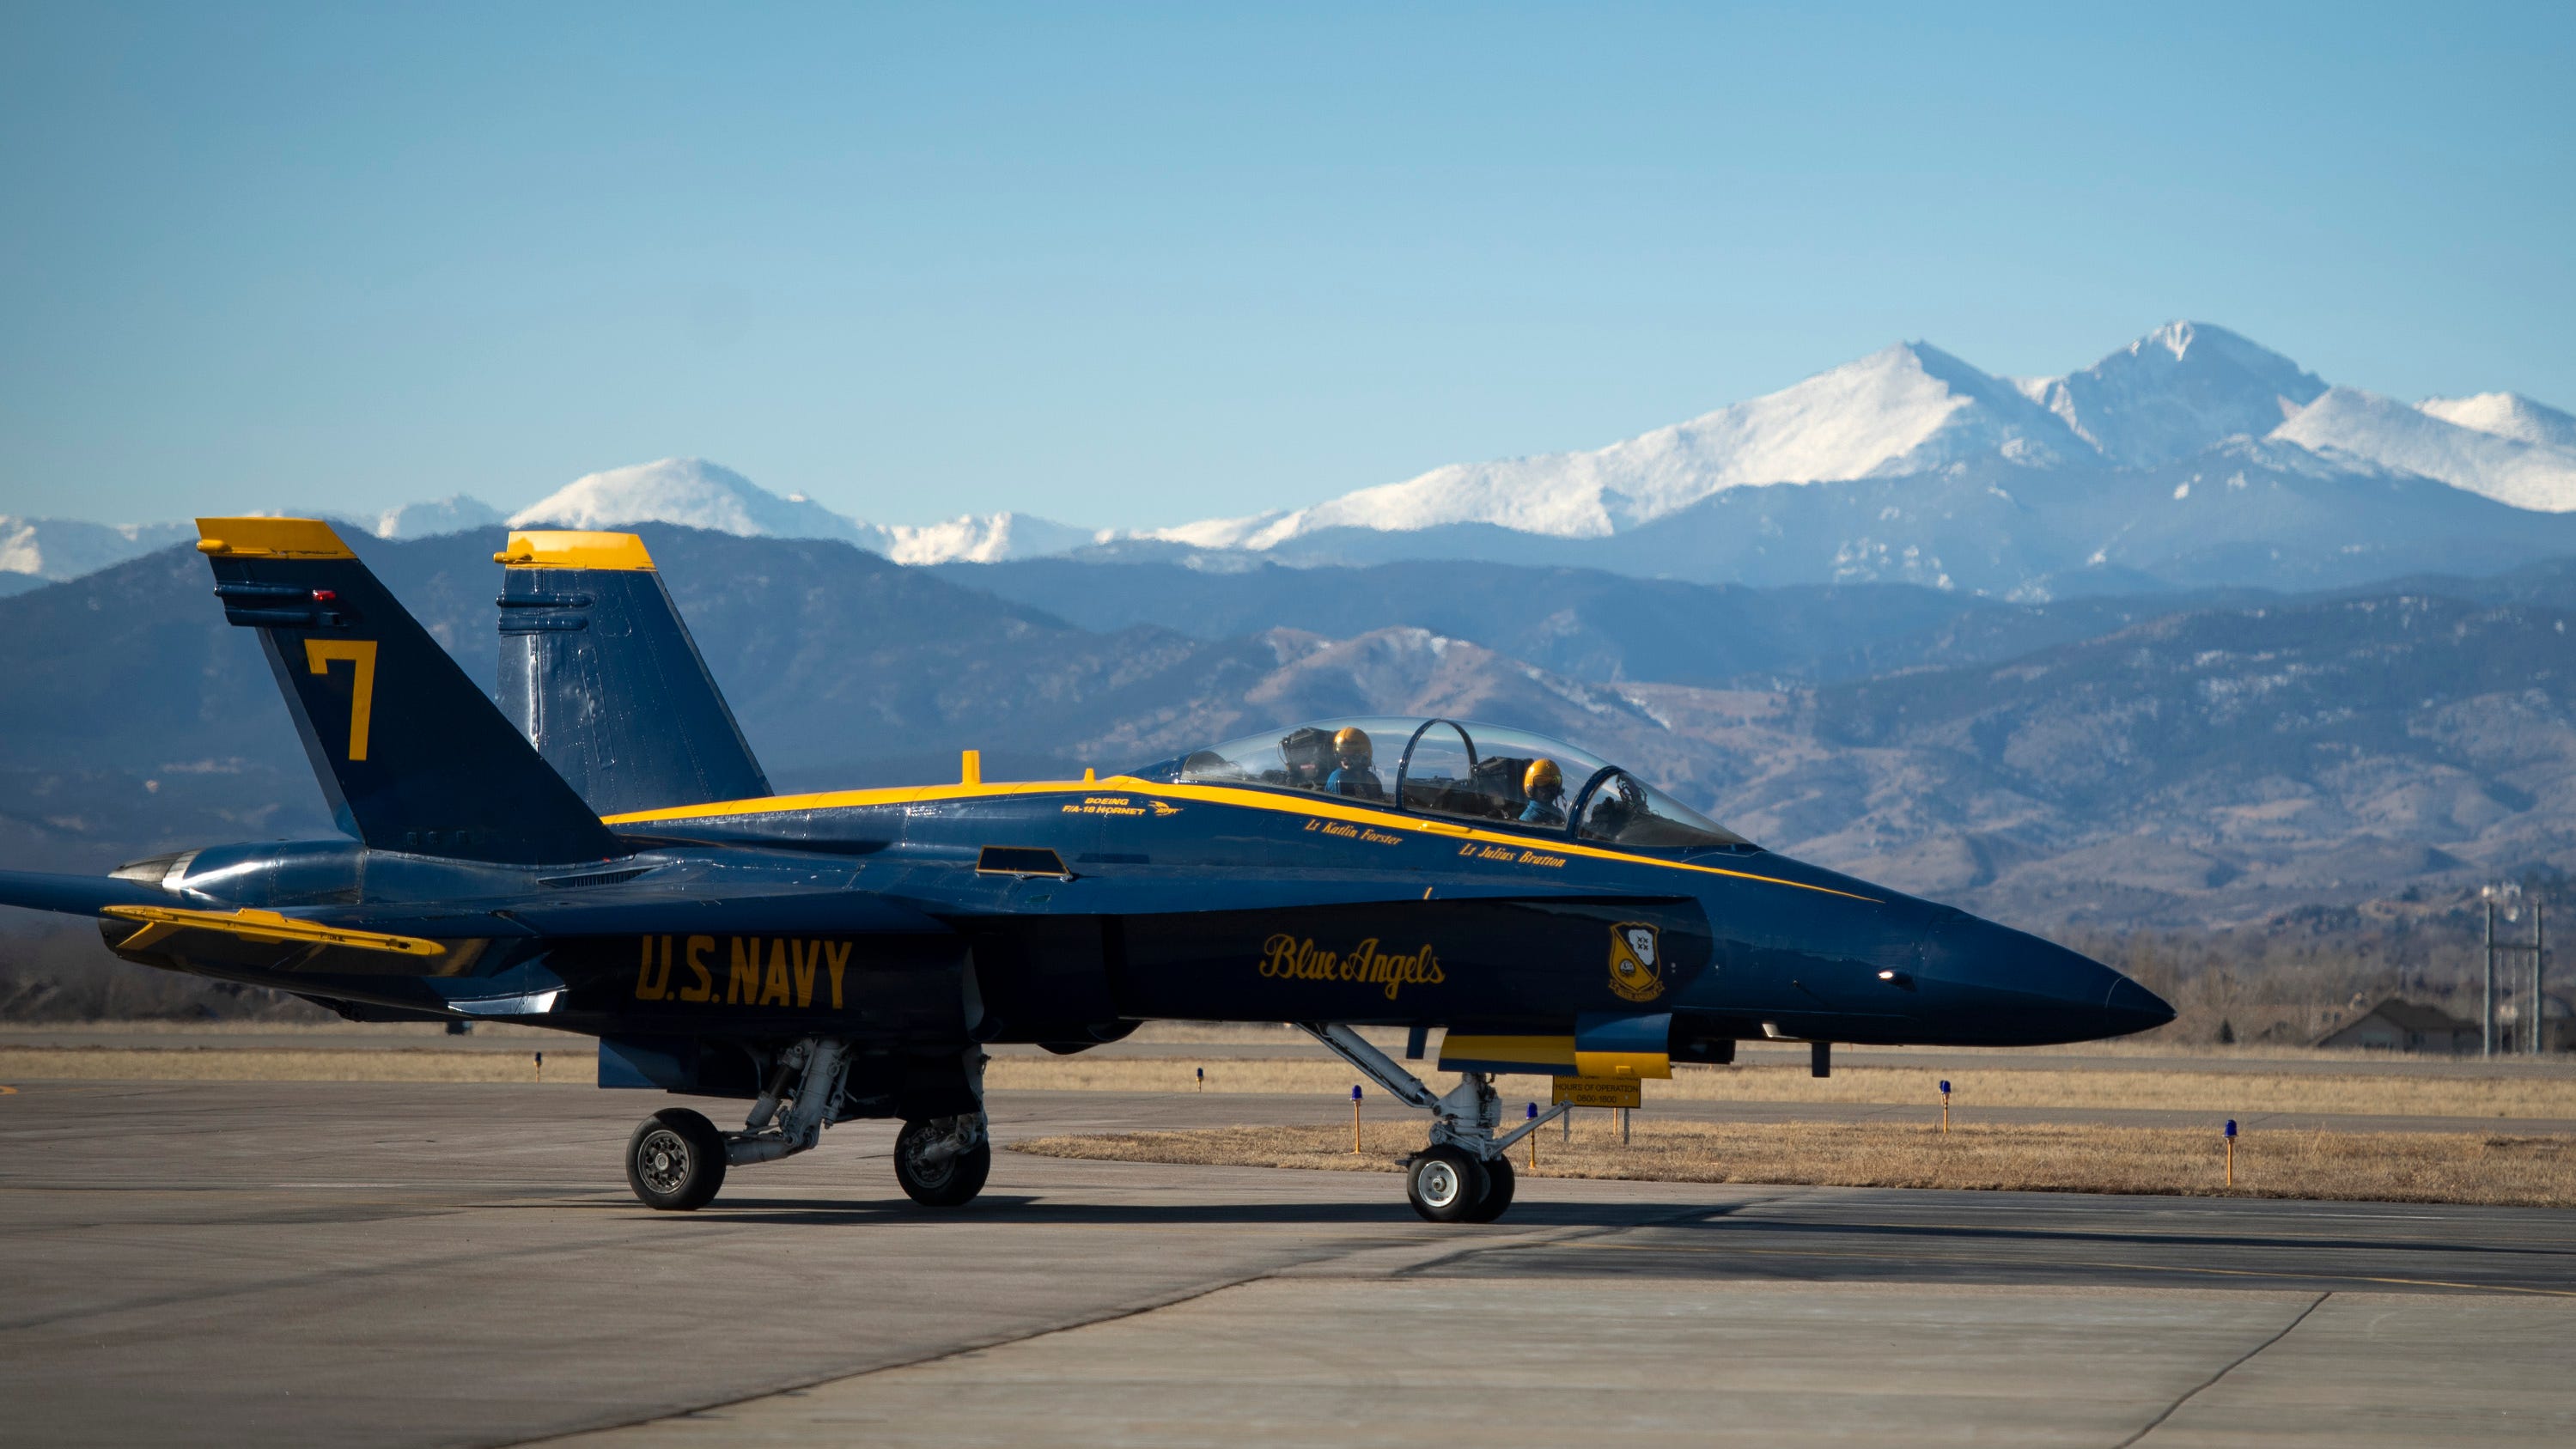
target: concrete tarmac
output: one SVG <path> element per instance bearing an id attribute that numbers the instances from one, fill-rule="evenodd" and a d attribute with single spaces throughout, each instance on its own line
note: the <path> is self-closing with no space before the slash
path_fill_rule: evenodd
<path id="1" fill-rule="evenodd" d="M 587 1433 L 589 1444 L 984 1443 L 1624 1443 L 2371 1444 L 2576 1442 L 2576 1213 L 2546 1210 L 1534 1180 L 1502 1224 L 1442 1229 L 1413 1218 L 1394 1176 L 1094 1163 L 1000 1155 L 986 1197 L 951 1215 L 914 1210 L 891 1182 L 889 1123 L 845 1124 L 812 1156 L 738 1172 L 714 1208 L 688 1216 L 647 1213 L 627 1196 L 616 1164 L 634 1120 L 666 1098 L 529 1086 L 24 1083 L 0 1100 L 0 1443 L 494 1445 Z M 1313 1117 L 1315 1104 L 1285 1098 L 1040 1094 L 995 1099 L 1001 1135 Z"/>

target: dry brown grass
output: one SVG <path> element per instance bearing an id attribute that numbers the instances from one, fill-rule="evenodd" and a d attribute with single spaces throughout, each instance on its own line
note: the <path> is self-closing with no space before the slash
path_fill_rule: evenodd
<path id="1" fill-rule="evenodd" d="M 2186 1039 L 2165 1030 L 2125 1038 L 2054 1046 L 1976 1049 L 1977 1058 L 2010 1067 L 2018 1058 L 2079 1056 L 2097 1062 L 2107 1059 L 2181 1060 L 2220 1063 L 2288 1062 L 2302 1064 L 2343 1060 L 2372 1065 L 2461 1064 L 2461 1058 L 2411 1057 L 2359 1048 L 2322 1049 L 2277 1041 L 2243 1041 L 2226 1045 Z M 1285 1054 L 1317 1049 L 1303 1032 L 1286 1023 L 1149 1021 L 1124 1041 L 1148 1045 L 1224 1044 L 1279 1047 Z M 1745 1040 L 1738 1049 L 1750 1063 L 1804 1064 L 1805 1045 Z M 1842 1052 L 1930 1061 L 1956 1058 L 1956 1049 L 1920 1046 L 1844 1046 Z M 1358 1028 L 1369 1040 L 1390 1051 L 1404 1043 L 1408 1034 L 1398 1027 Z M 1434 1056 L 1445 1033 L 1436 1027 L 1427 1036 Z M 2576 1060 L 2559 1064 L 2576 1069 Z"/>
<path id="2" fill-rule="evenodd" d="M 1986 1056 L 1948 1067 L 1929 1059 L 1923 1067 L 1848 1065 L 1819 1081 L 1800 1064 L 1771 1063 L 1682 1069 L 1677 1078 L 1645 1082 L 1646 1101 L 1935 1106 L 1937 1080 L 1952 1080 L 1954 1112 L 1971 1124 L 1978 1107 L 2094 1109 L 2145 1108 L 2242 1116 L 2268 1112 L 2576 1120 L 2576 1073 L 2475 1075 L 2264 1071 L 2233 1064 L 2222 1070 L 2195 1070 L 2188 1064 L 2020 1068 Z M 534 1029 L 484 1025 L 471 1046 L 451 1045 L 431 1027 L 414 1045 L 393 1046 L 379 1031 L 363 1032 L 370 1045 L 336 1045 L 329 1031 L 313 1032 L 311 1047 L 223 1047 L 224 1032 L 173 1031 L 167 1048 L 53 1046 L 30 1040 L 0 1041 L 0 1081 L 103 1080 L 521 1082 L 535 1080 L 533 1052 L 548 1053 L 547 1081 L 593 1081 L 592 1042 Z M 1062 1058 L 1015 1054 L 996 1058 L 988 1069 L 987 1084 L 999 1091 L 1183 1092 L 1196 1090 L 1195 1070 L 1205 1068 L 1208 1093 L 1266 1093 L 1344 1100 L 1355 1078 L 1348 1066 L 1319 1055 L 1272 1058 L 1089 1056 Z M 1543 1097 L 1545 1078 L 1502 1078 L 1506 1097 Z M 489 1038 L 505 1033 L 525 1039 L 526 1050 L 496 1050 Z"/>
<path id="3" fill-rule="evenodd" d="M 2236 1187 L 2224 1186 L 2223 1146 L 2216 1133 L 2178 1129 L 2056 1126 L 1932 1129 L 1879 1124 L 1714 1124 L 1638 1118 L 1631 1145 L 1617 1143 L 1604 1116 L 1598 1125 L 1577 1128 L 1570 1147 L 1544 1128 L 1534 1173 L 1524 1144 L 1512 1153 L 1522 1176 L 1694 1182 L 2265 1197 L 2338 1200 L 2576 1206 L 2576 1137 L 2451 1133 L 2271 1132 L 2238 1140 Z M 1393 1172 L 1424 1140 L 1419 1125 L 1372 1124 L 1363 1131 L 1364 1153 L 1352 1154 L 1349 1126 L 1253 1127 L 1049 1137 L 1012 1144 L 1015 1151 L 1096 1160 Z"/>
<path id="4" fill-rule="evenodd" d="M 1675 1078 L 1644 1083 L 1646 1101 L 1938 1105 L 1937 1081 L 1952 1080 L 1954 1111 L 1973 1112 L 1978 1106 L 2161 1109 L 2242 1115 L 2265 1112 L 2576 1119 L 2576 1075 L 2486 1077 L 2300 1072 L 2015 1068 L 1979 1063 L 1951 1068 L 1837 1067 L 1830 1078 L 1813 1079 L 1803 1064 L 1682 1069 Z M 988 1084 L 1000 1089 L 1129 1092 L 1196 1090 L 1193 1070 L 1206 1069 L 1206 1091 L 1345 1096 L 1356 1077 L 1347 1065 L 1328 1059 L 1232 1059 L 1173 1057 L 998 1058 L 988 1070 Z M 1505 1096 L 1545 1096 L 1543 1077 L 1503 1078 Z"/>
<path id="5" fill-rule="evenodd" d="M 568 1041 L 564 1048 L 544 1048 L 547 1058 L 541 1079 L 531 1053 L 397 1049 L 115 1049 L 0 1047 L 0 1082 L 55 1080 L 176 1081 L 290 1081 L 560 1084 L 592 1086 L 596 1079 L 595 1057 L 590 1043 Z"/>
<path id="6" fill-rule="evenodd" d="M 439 1023 L 365 1023 L 336 1020 L 317 1022 L 256 1019 L 224 1021 L 104 1020 L 57 1022 L 0 1022 L 0 1042 L 41 1046 L 50 1038 L 74 1038 L 104 1034 L 168 1038 L 175 1047 L 202 1039 L 211 1045 L 235 1037 L 300 1038 L 322 1045 L 338 1039 L 415 1039 L 425 1043 L 454 1043 Z M 480 1041 L 503 1037 L 536 1040 L 572 1041 L 564 1033 L 536 1026 L 490 1020 L 475 1022 L 471 1040 Z"/>

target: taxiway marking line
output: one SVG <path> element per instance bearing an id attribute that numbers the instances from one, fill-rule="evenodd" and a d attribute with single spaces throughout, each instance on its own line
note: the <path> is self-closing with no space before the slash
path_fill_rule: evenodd
<path id="1" fill-rule="evenodd" d="M 2490 1291 L 2576 1299 L 2576 1291 L 2365 1274 L 2304 1273 L 2284 1270 L 2245 1270 L 2073 1259 L 1926 1258 L 1916 1254 L 1841 1252 L 1821 1250 L 1575 1242 L 1565 1246 L 1639 1251 L 1686 1252 L 1839 1259 L 1996 1265 L 2024 1268 L 2107 1268 L 2149 1273 L 2162 1272 L 2320 1282 L 2357 1282 L 2446 1287 L 2475 1292 Z"/>
<path id="2" fill-rule="evenodd" d="M 1856 1227 L 1903 1231 L 1955 1231 L 1991 1236 L 2003 1231 L 1984 1223 L 1918 1222 L 1815 1222 L 1779 1217 L 1758 1218 L 1759 1223 L 1785 1230 L 1823 1230 Z M 2501 1251 L 2566 1257 L 2570 1249 L 2476 1243 L 2472 1244 L 2431 1245 L 2442 1250 L 2488 1252 Z M 2138 1235 L 2139 1230 L 2111 1231 L 2072 1228 L 2033 1229 L 2064 1238 L 2121 1239 Z M 2330 1242 L 2348 1242 L 2346 1235 L 2262 1229 L 2262 1237 Z M 2208 1242 L 2244 1235 L 2225 1231 L 2195 1232 L 2177 1228 L 2160 1230 L 2162 1236 Z M 2390 1220 L 2367 1214 L 2319 1215 L 2315 1217 L 2339 1216 L 2364 1221 Z M 2409 1215 L 2408 1221 L 2446 1221 L 2436 1215 Z M 2049 1211 L 2053 1209 L 2033 1208 L 2026 1211 Z M 2295 1199 L 2273 1199 L 2277 1201 L 2299 1201 Z"/>

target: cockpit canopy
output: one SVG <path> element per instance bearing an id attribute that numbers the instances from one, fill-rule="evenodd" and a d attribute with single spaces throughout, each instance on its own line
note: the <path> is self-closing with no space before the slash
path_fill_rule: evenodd
<path id="1" fill-rule="evenodd" d="M 1319 793 L 1446 818 L 1556 834 L 1629 848 L 1704 849 L 1747 847 L 1749 842 L 1612 764 L 1559 740 L 1504 727 L 1443 719 L 1369 717 L 1325 720 L 1218 744 L 1130 773 L 1178 783 L 1248 786 Z"/>

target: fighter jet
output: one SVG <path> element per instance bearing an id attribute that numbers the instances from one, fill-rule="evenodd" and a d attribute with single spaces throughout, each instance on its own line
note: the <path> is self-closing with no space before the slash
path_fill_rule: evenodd
<path id="1" fill-rule="evenodd" d="M 775 795 L 636 535 L 515 532 L 501 554 L 499 704 L 477 687 L 323 521 L 211 517 L 198 523 L 226 619 L 257 632 L 343 838 L 219 845 L 133 862 L 104 877 L 0 872 L 0 903 L 92 916 L 125 960 L 295 993 L 360 1021 L 510 1021 L 598 1038 L 599 1085 L 751 1104 L 732 1130 L 685 1106 L 654 1111 L 634 1131 L 624 1165 L 634 1196 L 657 1210 L 704 1207 L 734 1169 L 808 1152 L 837 1120 L 897 1118 L 896 1178 L 915 1202 L 950 1209 L 977 1196 L 992 1164 L 982 1079 L 988 1045 L 1022 1042 L 1069 1054 L 1124 1037 L 1147 1020 L 1294 1023 L 1430 1122 L 1405 1174 L 1411 1207 L 1433 1222 L 1492 1221 L 1513 1200 L 1512 1143 L 1571 1104 L 1631 1104 L 1675 1063 L 1727 1063 L 1740 1040 L 1807 1042 L 1820 1075 L 1834 1043 L 2000 1046 L 2099 1040 L 2163 1024 L 2172 1008 L 2116 971 L 2036 937 L 1763 849 L 1577 745 L 1471 720 L 1370 718 L 1299 722 L 1079 781 L 985 782 L 971 749 L 948 784 Z M 1552 1077 L 1551 1112 L 1506 1131 L 1495 1076 Z M 1445 1091 L 1414 1072 L 1436 1027 Z M 1402 1031 L 1402 1061 L 1361 1035 L 1362 1026 Z"/>

